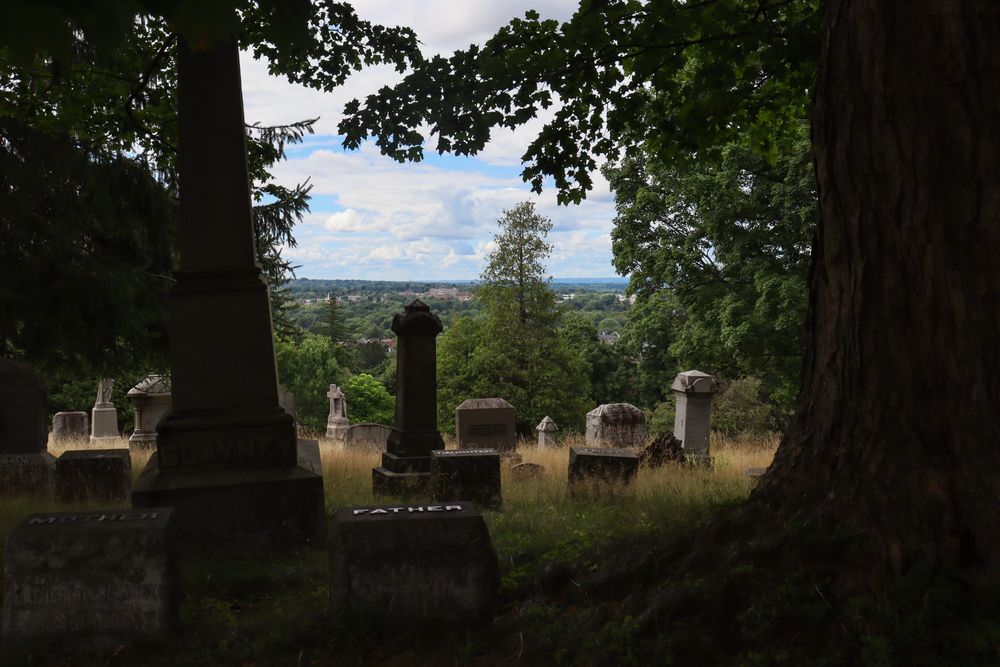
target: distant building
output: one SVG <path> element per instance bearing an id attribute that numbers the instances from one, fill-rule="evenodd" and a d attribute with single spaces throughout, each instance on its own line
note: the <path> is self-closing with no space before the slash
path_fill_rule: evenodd
<path id="1" fill-rule="evenodd" d="M 609 334 L 605 333 L 601 333 L 598 335 L 599 341 L 603 344 L 609 345 L 613 345 L 617 343 L 620 338 L 620 334 L 617 332 L 613 332 Z"/>

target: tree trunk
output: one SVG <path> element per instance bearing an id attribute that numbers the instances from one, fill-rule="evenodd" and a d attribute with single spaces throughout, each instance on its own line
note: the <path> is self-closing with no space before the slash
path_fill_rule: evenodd
<path id="1" fill-rule="evenodd" d="M 813 142 L 821 210 L 811 278 L 810 338 L 797 414 L 755 496 L 769 503 L 782 521 L 826 516 L 842 527 L 860 532 L 876 554 L 876 564 L 900 574 L 918 565 L 953 568 L 969 576 L 995 577 L 1000 561 L 1000 233 L 1000 3 L 983 0 L 830 0 L 825 7 L 823 38 L 813 120 Z"/>

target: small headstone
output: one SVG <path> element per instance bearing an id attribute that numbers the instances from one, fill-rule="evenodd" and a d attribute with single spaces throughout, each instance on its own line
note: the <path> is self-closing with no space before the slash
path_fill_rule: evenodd
<path id="1" fill-rule="evenodd" d="M 485 522 L 472 504 L 464 500 L 428 504 L 336 509 L 331 521 L 329 536 L 331 599 L 334 613 L 377 617 L 399 623 L 468 623 L 473 620 L 487 622 L 492 619 L 498 605 L 499 573 L 497 560 Z"/>
<path id="2" fill-rule="evenodd" d="M 73 411 L 71 412 L 58 412 L 53 416 L 52 431 L 52 437 L 53 441 L 58 441 L 87 438 L 90 432 L 89 425 L 89 417 L 86 411 Z"/>
<path id="3" fill-rule="evenodd" d="M 570 496 L 582 493 L 615 493 L 634 483 L 638 469 L 638 457 L 630 451 L 616 448 L 571 447 L 569 451 L 568 480 L 568 488 Z"/>
<path id="4" fill-rule="evenodd" d="M 511 467 L 510 472 L 511 479 L 515 481 L 523 481 L 540 478 L 544 471 L 544 466 L 534 463 L 527 462 L 515 465 Z"/>
<path id="5" fill-rule="evenodd" d="M 643 446 L 646 434 L 645 427 L 645 416 L 641 409 L 627 403 L 602 404 L 588 413 L 586 419 L 586 446 L 596 447 L 605 446 L 622 448 Z"/>
<path id="6" fill-rule="evenodd" d="M 47 411 L 44 384 L 40 375 L 25 365 L 0 357 L 0 494 L 48 493 L 55 460 L 46 450 L 48 437 L 46 422 Z"/>
<path id="7" fill-rule="evenodd" d="M 456 408 L 456 431 L 459 448 L 492 448 L 501 452 L 512 451 L 516 448 L 516 411 L 510 403 L 501 398 L 477 398 L 464 401 Z"/>
<path id="8" fill-rule="evenodd" d="M 536 426 L 537 436 L 537 444 L 539 449 L 545 449 L 556 445 L 556 440 L 555 433 L 558 429 L 556 422 L 547 416 Z"/>
<path id="9" fill-rule="evenodd" d="M 171 389 L 169 377 L 164 375 L 149 375 L 130 389 L 127 396 L 133 404 L 135 416 L 134 421 L 135 425 L 133 433 L 129 438 L 129 445 L 138 447 L 155 446 L 157 440 L 156 427 L 160 420 L 171 411 L 172 403 Z"/>
<path id="10" fill-rule="evenodd" d="M 111 401 L 111 395 L 114 379 L 100 379 L 95 404 L 92 410 L 91 431 L 91 441 L 103 439 L 115 439 L 119 437 L 116 408 Z"/>
<path id="11" fill-rule="evenodd" d="M 639 452 L 639 460 L 641 465 L 656 468 L 660 467 L 667 463 L 682 463 L 686 461 L 683 445 L 672 433 L 665 432 L 656 437 L 649 445 Z"/>
<path id="12" fill-rule="evenodd" d="M 347 428 L 344 439 L 345 444 L 353 447 L 373 449 L 377 451 L 385 451 L 389 434 L 392 432 L 390 427 L 375 423 L 363 423 L 351 425 Z"/>
<path id="13" fill-rule="evenodd" d="M 709 447 L 710 431 L 710 409 L 712 397 L 717 391 L 717 383 L 712 376 L 697 370 L 678 373 L 670 388 L 676 397 L 676 405 L 674 433 L 683 443 L 688 460 L 707 460 L 710 455 Z"/>
<path id="14" fill-rule="evenodd" d="M 434 499 L 451 498 L 464 498 L 473 502 L 479 507 L 500 507 L 502 500 L 501 487 L 500 454 L 494 449 L 438 450 L 431 452 L 431 470 L 433 481 L 433 495 Z"/>
<path id="15" fill-rule="evenodd" d="M 42 646 L 91 647 L 115 647 L 140 641 L 165 639 L 177 620 L 178 583 L 171 539 L 172 509 L 155 509 L 33 514 L 21 521 L 6 537 L 3 609 L 3 643 L 7 656 Z"/>
<path id="16" fill-rule="evenodd" d="M 330 403 L 330 408 L 328 416 L 326 437 L 338 442 L 343 442 L 349 424 L 346 414 L 346 399 L 342 390 L 335 384 L 331 384 L 326 395 L 329 399 Z"/>
<path id="17" fill-rule="evenodd" d="M 62 502 L 73 502 L 89 500 L 126 500 L 130 497 L 132 480 L 130 452 L 126 447 L 113 449 L 88 449 L 64 451 L 57 461 L 55 468 L 55 484 L 57 496 Z"/>

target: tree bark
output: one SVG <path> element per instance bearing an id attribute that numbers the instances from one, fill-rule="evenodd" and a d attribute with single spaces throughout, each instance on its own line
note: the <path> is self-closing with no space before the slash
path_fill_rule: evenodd
<path id="1" fill-rule="evenodd" d="M 884 568 L 899 574 L 922 565 L 956 570 L 981 579 L 996 577 L 1000 551 L 1000 3 L 983 0 L 830 0 L 825 7 L 822 49 L 813 118 L 813 143 L 821 211 L 812 272 L 808 347 L 797 413 L 772 465 L 753 496 L 773 506 L 779 519 L 787 521 L 822 516 L 863 536 Z"/>

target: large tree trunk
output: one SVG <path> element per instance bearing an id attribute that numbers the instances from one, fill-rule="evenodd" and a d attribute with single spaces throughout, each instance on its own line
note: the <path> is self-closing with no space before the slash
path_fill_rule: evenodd
<path id="1" fill-rule="evenodd" d="M 755 497 L 769 502 L 782 520 L 823 516 L 864 535 L 881 564 L 898 573 L 919 565 L 955 568 L 969 575 L 996 575 L 1000 558 L 1000 75 L 1000 4 L 989 0 L 830 0 L 825 7 L 823 40 L 813 120 L 813 140 L 821 210 L 811 282 L 810 339 L 797 415 Z"/>

